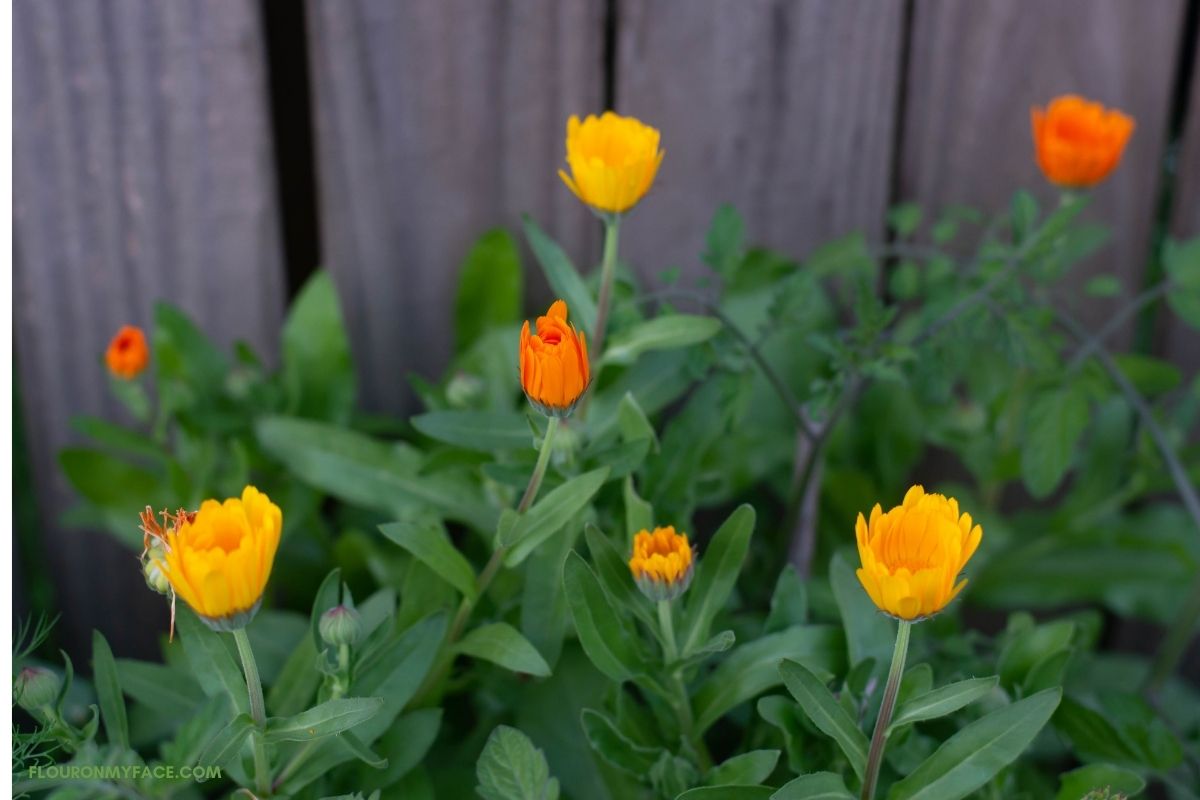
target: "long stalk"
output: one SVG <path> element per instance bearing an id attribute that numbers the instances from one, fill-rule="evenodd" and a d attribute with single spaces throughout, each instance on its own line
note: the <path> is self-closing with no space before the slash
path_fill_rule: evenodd
<path id="1" fill-rule="evenodd" d="M 484 595 L 501 567 L 509 548 L 502 546 L 495 549 L 476 581 L 475 599 L 464 597 L 451 624 L 438 659 L 414 697 L 413 704 L 420 705 L 435 692 L 447 675 L 453 661 L 453 647 L 462 634 L 478 600 Z M 533 472 L 516 510 L 518 514 L 526 512 L 535 500 L 547 469 L 554 439 L 559 423 L 558 417 L 549 417 L 546 431 Z"/>
<path id="2" fill-rule="evenodd" d="M 247 635 L 243 627 L 232 631 L 242 663 L 247 686 L 251 716 L 257 729 L 252 733 L 254 767 L 256 790 L 260 797 L 267 797 L 271 791 L 271 778 L 265 743 L 265 706 L 261 681 L 253 652 Z"/>
<path id="3" fill-rule="evenodd" d="M 895 705 L 907 655 L 911 623 L 902 619 L 899 623 L 892 661 L 869 751 L 861 798 L 865 800 L 873 800 L 877 781 L 882 762 L 888 731 Z"/>
<path id="4" fill-rule="evenodd" d="M 603 348 L 608 315 L 611 303 L 612 287 L 614 280 L 619 228 L 619 218 L 614 215 L 605 218 L 605 235 L 602 260 L 601 279 L 597 305 L 597 311 L 590 349 L 592 354 L 593 361 L 598 361 L 603 354 Z"/>

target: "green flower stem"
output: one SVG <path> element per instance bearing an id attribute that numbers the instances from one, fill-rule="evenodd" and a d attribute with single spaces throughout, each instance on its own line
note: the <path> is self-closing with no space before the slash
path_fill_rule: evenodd
<path id="1" fill-rule="evenodd" d="M 894 710 L 908 650 L 911 623 L 901 619 L 898 628 L 892 662 L 870 746 L 861 798 L 865 800 L 873 800 L 879 772 L 881 767 L 888 730 Z"/>
<path id="2" fill-rule="evenodd" d="M 601 279 L 597 305 L 597 311 L 590 349 L 593 362 L 597 362 L 603 354 L 603 346 L 608 315 L 611 302 L 612 288 L 614 278 L 618 241 L 619 219 L 616 215 L 607 215 L 605 219 L 605 235 L 602 260 Z"/>
<path id="3" fill-rule="evenodd" d="M 670 600 L 659 600 L 657 606 L 658 618 L 664 644 L 664 661 L 667 666 L 678 660 L 679 655 L 675 637 Z"/>
<path id="4" fill-rule="evenodd" d="M 265 742 L 265 726 L 266 718 L 262 687 L 256 662 L 249 640 L 244 628 L 237 628 L 233 633 L 245 675 L 249 699 L 250 713 L 257 729 L 252 735 L 255 779 L 257 793 L 265 798 L 271 790 L 270 768 L 267 758 Z"/>
<path id="5" fill-rule="evenodd" d="M 412 704 L 417 707 L 440 696 L 440 688 L 448 674 L 453 661 L 453 646 L 461 636 L 476 604 L 470 598 L 464 597 L 452 622 L 438 659 L 416 694 Z M 525 491 L 516 509 L 518 514 L 526 512 L 532 505 L 538 493 L 548 465 L 554 437 L 559 424 L 558 417 L 548 417 L 548 423 L 537 461 Z M 502 546 L 495 549 L 476 582 L 476 601 L 484 595 L 501 567 L 508 551 L 507 547 Z"/>
<path id="6" fill-rule="evenodd" d="M 337 678 L 330 688 L 330 700 L 340 699 L 348 692 L 350 684 L 350 646 L 346 644 L 339 645 L 338 656 Z M 284 784 L 307 759 L 318 742 L 314 740 L 305 743 L 293 756 L 281 770 L 272 783 L 271 791 L 275 792 Z"/>

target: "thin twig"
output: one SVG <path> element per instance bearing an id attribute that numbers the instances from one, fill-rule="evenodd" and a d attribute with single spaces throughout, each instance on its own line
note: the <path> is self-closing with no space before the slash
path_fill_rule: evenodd
<path id="1" fill-rule="evenodd" d="M 1171 287 L 1170 282 L 1164 281 L 1144 291 L 1110 317 L 1106 323 L 1093 335 L 1089 336 L 1072 358 L 1067 366 L 1068 372 L 1076 372 L 1086 360 L 1107 339 L 1123 326 L 1128 319 L 1134 316 L 1144 307 L 1164 295 Z"/>

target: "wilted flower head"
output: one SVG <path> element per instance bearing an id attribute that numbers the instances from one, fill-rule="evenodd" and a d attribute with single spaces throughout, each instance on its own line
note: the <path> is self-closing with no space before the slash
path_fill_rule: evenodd
<path id="1" fill-rule="evenodd" d="M 149 350 L 144 332 L 138 327 L 126 325 L 121 327 L 111 341 L 105 353 L 105 361 L 110 372 L 115 376 L 125 380 L 131 380 L 144 370 L 149 360 Z"/>
<path id="2" fill-rule="evenodd" d="M 233 630 L 245 626 L 257 610 L 270 575 L 282 529 L 282 512 L 268 497 L 252 486 L 246 486 L 240 498 L 229 498 L 224 501 L 206 500 L 195 515 L 178 515 L 175 524 L 164 531 L 160 549 L 151 551 L 151 559 L 159 567 L 177 596 L 181 598 L 211 627 L 217 630 Z"/>
<path id="3" fill-rule="evenodd" d="M 563 417 L 568 415 L 587 388 L 590 380 L 590 367 L 585 336 L 567 321 L 568 310 L 565 301 L 556 300 L 545 315 L 536 319 L 536 333 L 531 333 L 528 320 L 524 324 L 520 334 L 519 367 L 522 387 L 530 402 L 540 411 L 548 416 Z"/>
<path id="4" fill-rule="evenodd" d="M 559 170 L 560 177 L 579 199 L 597 211 L 609 213 L 622 213 L 632 208 L 649 191 L 665 153 L 660 148 L 660 132 L 632 117 L 625 117 L 609 111 L 598 117 L 591 115 L 581 122 L 578 116 L 571 116 L 567 123 L 566 158 L 572 174 Z"/>
<path id="5" fill-rule="evenodd" d="M 874 603 L 882 610 L 898 618 L 911 621 L 936 614 L 957 596 L 967 581 L 958 579 L 960 573 L 979 545 L 982 535 L 982 527 L 973 524 L 971 516 L 960 512 L 957 501 L 939 494 L 926 494 L 920 485 L 909 488 L 902 503 L 884 514 L 879 504 L 874 505 L 868 522 L 860 512 L 856 527 L 857 543 L 862 565 L 856 574 Z"/>
<path id="6" fill-rule="evenodd" d="M 643 530 L 635 535 L 629 566 L 636 583 L 643 594 L 654 601 L 671 600 L 682 594 L 690 584 L 694 571 L 695 557 L 686 534 L 677 533 L 673 526 L 655 528 L 653 532 Z"/>
<path id="7" fill-rule="evenodd" d="M 1064 188 L 1087 188 L 1099 183 L 1116 167 L 1135 126 L 1133 119 L 1117 110 L 1107 109 L 1102 105 L 1074 95 L 1066 95 L 1054 99 L 1047 108 L 1033 107 L 1032 112 L 1032 126 L 1038 164 L 1048 180 Z"/>

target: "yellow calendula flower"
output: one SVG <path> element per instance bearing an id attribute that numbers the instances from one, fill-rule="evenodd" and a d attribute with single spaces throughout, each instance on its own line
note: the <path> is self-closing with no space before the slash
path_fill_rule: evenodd
<path id="1" fill-rule="evenodd" d="M 567 121 L 566 158 L 571 174 L 560 169 L 558 174 L 575 195 L 583 202 L 597 211 L 615 214 L 624 213 L 638 203 L 651 187 L 663 158 L 659 131 L 631 117 L 624 117 L 610 111 L 598 117 L 590 115 L 582 121 L 574 115 Z"/>
<path id="2" fill-rule="evenodd" d="M 916 620 L 938 613 L 956 597 L 967 581 L 958 577 L 982 540 L 982 528 L 974 524 L 970 515 L 960 512 L 957 501 L 940 494 L 926 494 L 922 486 L 917 485 L 908 490 L 902 504 L 884 513 L 878 503 L 872 510 L 869 521 L 859 514 L 856 527 L 857 543 L 862 565 L 856 574 L 874 603 L 883 611 L 903 620 Z"/>
<path id="3" fill-rule="evenodd" d="M 218 630 L 234 630 L 246 625 L 258 609 L 272 568 L 282 529 L 281 509 L 253 486 L 246 486 L 240 498 L 229 498 L 224 501 L 206 500 L 195 514 L 179 515 L 176 524 L 163 531 L 161 546 L 154 549 L 156 564 L 177 596 L 182 599 L 211 627 Z"/>
<path id="4" fill-rule="evenodd" d="M 686 534 L 676 532 L 673 526 L 655 528 L 653 532 L 644 530 L 636 534 L 629 566 L 638 588 L 652 601 L 671 600 L 682 594 L 687 588 L 693 577 L 695 560 L 693 551 Z"/>

